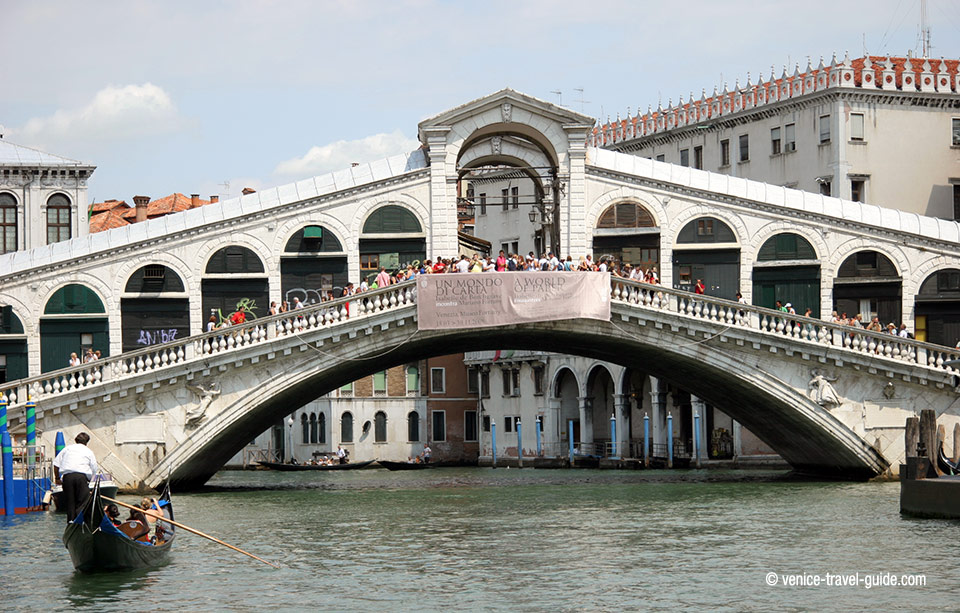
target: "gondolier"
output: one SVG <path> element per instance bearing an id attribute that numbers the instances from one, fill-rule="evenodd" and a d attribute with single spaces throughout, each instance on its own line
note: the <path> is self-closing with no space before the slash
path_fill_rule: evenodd
<path id="1" fill-rule="evenodd" d="M 75 438 L 75 444 L 65 447 L 53 460 L 55 484 L 62 485 L 68 523 L 76 517 L 78 508 L 82 506 L 89 494 L 89 482 L 98 471 L 98 466 L 94 453 L 86 446 L 91 437 L 87 433 L 81 432 Z"/>

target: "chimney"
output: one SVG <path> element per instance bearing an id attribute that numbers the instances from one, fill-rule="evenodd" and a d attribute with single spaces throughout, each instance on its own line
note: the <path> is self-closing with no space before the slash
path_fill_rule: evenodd
<path id="1" fill-rule="evenodd" d="M 191 203 L 190 208 L 197 208 L 200 206 L 199 201 L 199 194 L 191 194 Z"/>
<path id="2" fill-rule="evenodd" d="M 245 187 L 244 189 L 243 187 L 242 193 L 243 195 L 247 195 L 252 194 L 256 192 L 257 191 L 249 187 Z"/>
<path id="3" fill-rule="evenodd" d="M 210 198 L 210 203 L 215 203 L 219 202 L 219 196 L 217 195 L 211 195 Z"/>
<path id="4" fill-rule="evenodd" d="M 136 213 L 135 222 L 138 223 L 147 220 L 147 206 L 150 200 L 150 198 L 146 196 L 134 196 L 133 200 L 135 204 Z"/>

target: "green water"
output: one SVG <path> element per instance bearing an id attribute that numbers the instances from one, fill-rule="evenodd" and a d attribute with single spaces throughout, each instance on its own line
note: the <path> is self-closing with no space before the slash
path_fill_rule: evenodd
<path id="1" fill-rule="evenodd" d="M 282 565 L 278 571 L 182 531 L 168 566 L 134 574 L 86 575 L 75 573 L 60 540 L 64 516 L 38 514 L 0 521 L 0 605 L 5 610 L 141 610 L 495 611 L 772 610 L 958 610 L 956 582 L 960 522 L 900 518 L 897 483 L 821 483 L 778 480 L 770 473 L 562 471 L 453 468 L 401 473 L 374 470 L 336 473 L 225 472 L 216 476 L 207 492 L 175 495 L 177 519 Z M 859 586 L 784 586 L 785 574 L 861 573 Z M 925 586 L 865 588 L 864 581 L 890 574 L 924 574 Z M 767 573 L 778 573 L 777 585 L 767 585 Z"/>

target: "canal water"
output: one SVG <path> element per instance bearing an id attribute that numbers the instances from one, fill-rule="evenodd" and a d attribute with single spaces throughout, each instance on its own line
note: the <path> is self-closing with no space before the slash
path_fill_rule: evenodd
<path id="1" fill-rule="evenodd" d="M 628 611 L 673 609 L 734 611 L 857 610 L 959 610 L 957 571 L 960 552 L 960 522 L 904 519 L 898 514 L 898 483 L 832 483 L 785 480 L 773 472 L 532 470 L 527 469 L 441 468 L 429 471 L 392 473 L 382 470 L 329 473 L 222 472 L 204 492 L 174 495 L 178 520 L 282 565 L 279 571 L 182 531 L 168 566 L 138 573 L 86 575 L 74 572 L 61 540 L 64 517 L 46 514 L 0 518 L 0 611 L 316 610 L 321 611 Z M 878 585 L 907 574 L 922 576 L 923 586 Z M 827 573 L 857 580 L 854 586 L 826 585 Z"/>

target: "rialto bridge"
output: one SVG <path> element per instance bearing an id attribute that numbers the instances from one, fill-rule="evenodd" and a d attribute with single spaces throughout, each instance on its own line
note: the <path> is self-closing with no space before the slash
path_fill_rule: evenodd
<path id="1" fill-rule="evenodd" d="M 935 408 L 945 423 L 956 421 L 953 369 L 943 366 L 955 353 L 939 345 L 802 320 L 746 304 L 733 309 L 727 301 L 738 289 L 751 304 L 765 304 L 766 293 L 804 296 L 813 315 L 828 319 L 831 310 L 870 311 L 946 344 L 944 328 L 928 330 L 918 315 L 930 299 L 947 310 L 960 303 L 960 224 L 647 160 L 585 146 L 593 119 L 508 89 L 424 120 L 419 127 L 421 150 L 109 231 L 0 257 L 0 304 L 5 305 L 0 348 L 10 382 L 4 385 L 15 424 L 29 392 L 39 402 L 38 426 L 48 438 L 57 430 L 91 429 L 104 464 L 124 483 L 202 482 L 243 443 L 293 407 L 360 376 L 419 357 L 466 350 L 510 346 L 574 353 L 618 362 L 677 383 L 727 411 L 799 468 L 853 477 L 882 473 L 901 458 L 903 419 L 922 408 Z M 395 291 L 389 304 L 346 319 L 329 320 L 329 303 L 308 308 L 325 314 L 322 323 L 286 335 L 266 313 L 268 303 L 299 297 L 306 302 L 379 266 L 457 255 L 462 180 L 474 169 L 492 164 L 515 167 L 534 183 L 551 243 L 562 256 L 645 247 L 661 262 L 662 298 L 645 304 L 642 292 L 613 287 L 614 322 L 572 320 L 477 330 L 417 332 L 412 297 Z M 243 336 L 202 334 L 207 318 L 231 312 L 240 304 L 259 321 Z M 64 368 L 70 352 L 90 345 L 106 356 L 96 367 Z M 841 404 L 816 403 L 810 383 L 831 385 Z M 699 277 L 708 281 L 708 296 L 691 303 L 683 290 Z"/>

